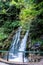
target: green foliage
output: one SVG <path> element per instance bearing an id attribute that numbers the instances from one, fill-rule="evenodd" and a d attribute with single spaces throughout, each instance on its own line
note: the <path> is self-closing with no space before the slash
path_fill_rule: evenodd
<path id="1" fill-rule="evenodd" d="M 25 24 L 24 23 L 28 22 L 26 25 L 28 25 L 27 28 L 30 24 L 31 25 L 32 20 L 36 18 L 35 17 L 39 16 L 42 12 L 43 14 L 43 8 L 40 8 L 43 6 L 43 2 L 41 2 L 37 5 L 33 3 L 35 2 L 32 1 L 30 0 L 29 3 L 30 1 L 32 2 L 30 3 L 29 4 L 27 7 L 28 8 L 24 8 L 21 10 L 20 17 L 21 21 L 26 21 L 22 23 L 24 24 L 23 27 Z M 27 1 L 27 5 L 28 3 Z M 37 8 L 38 8 L 38 9 L 37 10 Z M 29 22 L 29 25 L 28 24 Z"/>
<path id="2" fill-rule="evenodd" d="M 43 1 L 40 1 L 40 0 L 10 0 L 8 1 L 8 0 L 0 0 L 0 46 L 2 46 L 3 47 L 3 42 L 8 38 L 11 32 L 13 31 L 15 28 L 18 28 L 19 26 L 22 26 L 24 29 L 26 29 L 26 30 L 29 29 L 31 31 L 31 35 L 30 36 L 31 36 L 31 38 L 33 40 L 33 39 L 40 38 L 41 35 L 43 35 L 43 19 L 42 18 L 43 18 Z M 7 45 L 7 49 L 10 44 L 9 45 L 10 41 L 9 40 Z M 38 4 L 37 2 L 39 2 Z M 37 30 L 39 30 L 37 31 Z M 33 23 L 33 24 L 32 24 Z M 38 28 L 38 29 L 37 28 Z M 34 30 L 33 30 L 34 29 Z M 43 41 L 42 41 L 43 42 Z M 34 42 L 33 42 L 34 43 Z M 6 43 L 5 43 L 6 44 Z M 43 43 L 42 44 L 43 44 Z M 2 44 L 2 45 L 1 44 Z"/>
<path id="3" fill-rule="evenodd" d="M 11 0 L 7 1 L 9 0 L 4 0 L 0 1 L 0 48 L 3 48 L 3 46 L 7 47 L 3 49 L 7 49 L 9 47 L 10 41 L 10 39 L 8 42 L 4 43 L 4 42 L 8 37 L 9 39 L 9 36 L 14 29 L 19 27 L 17 26 L 20 26 L 19 21 L 19 15 L 18 17 L 20 10 L 19 6 L 17 2 L 18 1 Z"/>
<path id="4" fill-rule="evenodd" d="M 13 0 L 10 2 L 10 7 L 12 5 L 16 5 L 17 3 Z"/>
<path id="5" fill-rule="evenodd" d="M 0 33 L 0 40 L 2 40 L 8 37 L 6 34 L 2 33 Z"/>
<path id="6" fill-rule="evenodd" d="M 0 28 L 0 41 L 2 41 L 2 40 L 7 38 L 8 36 L 8 35 L 4 33 L 4 28 Z"/>

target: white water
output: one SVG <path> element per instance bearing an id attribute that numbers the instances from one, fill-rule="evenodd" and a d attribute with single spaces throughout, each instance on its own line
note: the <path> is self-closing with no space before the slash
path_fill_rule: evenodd
<path id="1" fill-rule="evenodd" d="M 21 27 L 17 30 L 19 31 L 16 31 L 16 34 L 13 38 L 13 40 L 10 47 L 9 52 L 9 58 L 13 58 L 15 53 L 15 55 L 16 55 L 18 48 L 18 44 L 19 46 L 20 39 Z"/>
<path id="2" fill-rule="evenodd" d="M 0 62 L 0 65 L 9 65 L 9 64 L 2 62 Z"/>
<path id="3" fill-rule="evenodd" d="M 9 61 L 22 62 L 23 62 L 23 52 L 19 52 L 15 53 L 14 49 L 17 48 L 18 45 L 17 44 L 20 39 L 20 31 L 22 30 L 19 30 L 19 33 L 16 33 L 16 35 L 15 39 L 17 38 L 17 34 L 18 35 L 18 39 L 16 41 L 17 41 L 15 46 L 14 43 L 15 45 L 15 40 L 14 41 L 13 45 L 9 52 Z M 26 45 L 28 34 L 28 30 L 25 35 L 20 44 L 20 46 L 18 50 L 19 51 L 25 51 L 26 47 Z M 24 56 L 24 62 L 27 62 L 27 60 Z M 17 50 L 16 49 L 16 51 L 17 51 Z"/>

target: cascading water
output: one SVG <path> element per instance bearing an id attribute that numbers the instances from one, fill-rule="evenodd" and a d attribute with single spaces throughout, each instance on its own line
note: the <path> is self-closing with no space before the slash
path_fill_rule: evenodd
<path id="1" fill-rule="evenodd" d="M 11 58 L 11 59 L 15 57 L 17 53 L 18 47 L 20 40 L 20 39 L 21 27 L 17 30 L 19 31 L 16 31 L 16 34 L 13 38 L 13 40 L 9 50 L 9 58 Z"/>
<path id="2" fill-rule="evenodd" d="M 19 51 L 24 51 L 22 52 L 18 52 L 17 54 L 13 54 L 13 52 L 14 50 L 15 53 L 14 48 L 13 46 L 13 49 L 11 48 L 10 52 L 9 50 L 9 61 L 22 62 L 23 62 L 23 52 L 25 51 L 26 47 L 26 45 L 28 34 L 29 31 L 27 31 L 25 35 L 20 44 L 20 46 L 18 50 Z M 24 58 L 24 62 L 26 62 L 27 61 L 25 57 Z M 10 55 L 10 54 L 12 53 L 12 59 Z M 16 47 L 18 45 L 15 45 L 15 49 Z M 20 34 L 20 32 L 18 33 Z M 20 39 L 20 35 L 19 36 Z M 15 38 L 16 38 L 16 37 L 15 36 Z M 15 42 L 15 41 L 14 40 L 14 42 Z M 14 43 L 13 45 L 14 46 Z M 16 51 L 17 51 L 17 50 L 16 49 Z M 15 57 L 15 55 L 16 55 L 16 56 Z"/>
<path id="3" fill-rule="evenodd" d="M 29 31 L 27 31 L 23 39 L 22 39 L 20 47 L 19 47 L 19 51 L 23 51 L 18 53 L 18 58 L 16 59 L 18 62 L 23 62 L 23 52 L 26 50 L 26 42 L 27 42 L 28 33 Z M 27 62 L 28 60 L 24 57 L 24 62 Z M 18 59 L 18 60 L 17 59 Z"/>

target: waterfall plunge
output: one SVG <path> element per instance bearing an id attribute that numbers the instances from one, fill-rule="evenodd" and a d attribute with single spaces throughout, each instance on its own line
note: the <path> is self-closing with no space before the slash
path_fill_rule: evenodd
<path id="1" fill-rule="evenodd" d="M 21 27 L 17 30 L 19 31 L 16 31 L 16 33 L 13 38 L 13 40 L 10 47 L 9 52 L 9 58 L 11 58 L 11 59 L 16 57 L 17 52 L 19 43 L 20 41 L 20 39 Z"/>
<path id="2" fill-rule="evenodd" d="M 11 46 L 12 46 L 12 47 L 9 52 L 9 59 L 8 57 L 9 61 L 19 62 L 23 62 L 23 52 L 18 52 L 16 53 L 14 52 L 18 50 L 13 50 L 19 45 L 17 45 L 20 39 L 20 33 L 21 29 L 20 27 L 18 34 L 17 32 L 15 38 L 15 39 Z M 18 51 L 25 51 L 26 47 L 26 45 L 28 34 L 29 31 L 27 31 L 25 35 L 20 44 Z M 28 61 L 27 60 L 24 56 L 24 62 Z M 16 39 L 17 38 L 18 36 L 18 39 Z M 15 41 L 16 40 L 16 44 Z"/>

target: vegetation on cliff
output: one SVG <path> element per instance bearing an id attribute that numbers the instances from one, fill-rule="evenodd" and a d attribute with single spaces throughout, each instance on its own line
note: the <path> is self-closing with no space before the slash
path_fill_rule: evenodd
<path id="1" fill-rule="evenodd" d="M 32 41 L 32 43 L 35 43 L 37 41 L 38 42 L 39 41 L 43 46 L 43 1 L 41 0 L 8 0 L 10 1 L 6 0 L 0 0 L 0 49 L 8 49 L 10 43 L 9 39 L 7 44 L 7 46 L 5 42 L 6 40 L 7 39 L 8 39 L 13 30 L 17 29 L 20 25 L 21 27 L 22 25 L 23 29 L 27 30 L 28 28 L 30 31 L 30 37 Z M 13 35 L 13 34 L 12 33 L 12 35 Z"/>

